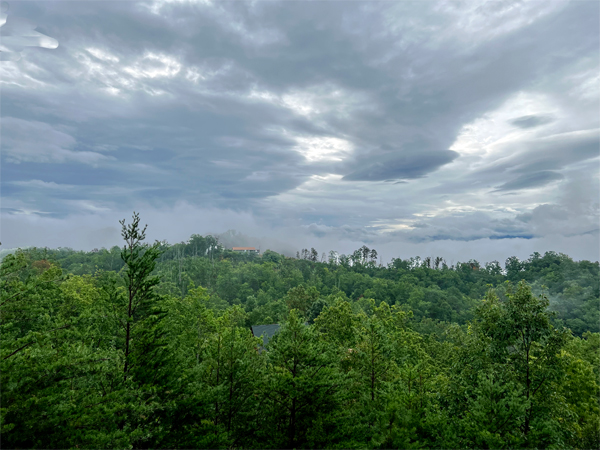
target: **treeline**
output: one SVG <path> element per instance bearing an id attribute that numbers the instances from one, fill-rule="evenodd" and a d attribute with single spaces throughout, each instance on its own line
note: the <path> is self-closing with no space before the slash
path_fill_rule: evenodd
<path id="1" fill-rule="evenodd" d="M 598 262 L 574 261 L 566 255 L 553 252 L 533 253 L 529 259 L 521 261 L 515 257 L 508 258 L 503 267 L 497 260 L 483 264 L 474 260 L 449 264 L 441 257 L 394 259 L 384 267 L 378 260 L 377 251 L 364 246 L 347 256 L 331 250 L 327 255 L 314 249 L 304 249 L 293 259 L 268 250 L 261 255 L 250 253 L 237 253 L 222 247 L 217 237 L 192 235 L 188 242 L 171 245 L 165 242 L 156 243 L 161 254 L 157 260 L 156 274 L 162 279 L 158 289 L 161 294 L 184 297 L 192 286 L 202 286 L 207 289 L 213 305 L 221 309 L 240 304 L 248 315 L 248 325 L 276 323 L 285 319 L 288 310 L 286 298 L 302 291 L 308 291 L 316 310 L 331 296 L 341 295 L 350 302 L 356 310 L 365 308 L 369 299 L 397 306 L 406 311 L 411 311 L 420 331 L 440 333 L 446 323 L 464 324 L 473 318 L 474 308 L 491 286 L 502 291 L 505 282 L 527 281 L 536 295 L 546 295 L 550 301 L 550 309 L 556 313 L 552 319 L 555 326 L 566 326 L 580 337 L 585 331 L 600 332 L 600 270 Z M 98 276 L 104 272 L 120 272 L 124 267 L 120 247 L 80 253 L 70 249 L 28 249 L 27 254 L 38 264 L 56 264 L 69 274 Z"/>
<path id="2" fill-rule="evenodd" d="M 598 263 L 574 262 L 564 255 L 548 253 L 503 269 L 462 264 L 436 270 L 411 261 L 397 260 L 382 268 L 372 258 L 357 264 L 290 259 L 269 251 L 261 256 L 234 254 L 216 246 L 199 247 L 198 254 L 179 254 L 164 243 L 144 244 L 145 232 L 135 214 L 132 223 L 122 223 L 125 243 L 114 262 L 110 250 L 87 253 L 45 250 L 20 251 L 4 258 L 0 266 L 0 351 L 2 448 L 597 448 L 600 437 L 600 335 L 595 328 L 577 336 L 549 311 L 548 293 L 560 291 L 562 302 L 576 286 L 598 297 Z M 249 324 L 280 322 L 281 330 L 263 349 L 263 340 L 251 335 Z M 517 278 L 529 279 L 534 286 L 545 284 L 545 294 L 535 295 L 530 284 Z"/>

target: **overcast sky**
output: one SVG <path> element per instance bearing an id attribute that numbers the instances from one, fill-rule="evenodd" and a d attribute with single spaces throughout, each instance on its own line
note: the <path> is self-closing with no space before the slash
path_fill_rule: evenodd
<path id="1" fill-rule="evenodd" d="M 440 255 L 449 260 L 503 261 L 512 254 L 526 259 L 532 251 L 561 251 L 577 259 L 599 260 L 600 144 L 599 1 L 409 1 L 247 2 L 164 0 L 135 2 L 124 1 L 10 2 L 1 34 L 23 44 L 2 48 L 1 76 L 1 248 L 40 246 L 88 249 L 120 244 L 119 220 L 139 210 L 153 240 L 184 241 L 193 233 L 220 233 L 232 228 L 256 238 L 260 246 L 294 252 L 303 247 L 349 252 L 364 244 L 377 249 L 384 258 Z M 36 28 L 39 46 L 17 40 Z"/>

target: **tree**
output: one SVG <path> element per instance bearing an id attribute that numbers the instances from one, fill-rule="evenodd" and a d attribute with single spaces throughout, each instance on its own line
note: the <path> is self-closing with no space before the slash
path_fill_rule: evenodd
<path id="1" fill-rule="evenodd" d="M 571 432 L 568 441 L 571 447 L 585 449 L 597 447 L 600 440 L 600 386 L 598 374 L 600 367 L 599 357 L 600 337 L 599 333 L 594 334 L 587 332 L 582 339 L 576 337 L 572 338 L 561 356 L 566 367 L 566 375 L 559 386 L 560 392 L 564 397 L 568 405 L 568 410 L 574 415 L 573 420 L 563 423 Z"/>
<path id="2" fill-rule="evenodd" d="M 339 254 L 335 251 L 331 250 L 329 253 L 329 260 L 328 258 L 329 265 L 334 266 L 338 264 L 339 256 Z"/>
<path id="3" fill-rule="evenodd" d="M 315 319 L 319 316 L 323 309 L 327 307 L 328 305 L 326 301 L 322 299 L 319 299 L 312 303 L 312 304 L 306 314 L 309 324 L 313 324 Z"/>
<path id="4" fill-rule="evenodd" d="M 120 223 L 122 227 L 122 236 L 126 243 L 121 252 L 121 256 L 125 264 L 126 301 L 123 324 L 125 331 L 125 341 L 123 375 L 125 381 L 133 368 L 141 368 L 152 356 L 156 356 L 156 352 L 161 345 L 158 341 L 157 328 L 157 322 L 163 317 L 164 313 L 158 306 L 160 298 L 155 291 L 160 279 L 152 274 L 156 266 L 156 260 L 160 257 L 159 242 L 151 246 L 143 243 L 147 226 L 141 229 L 139 214 L 134 212 L 132 224 L 126 225 L 124 218 Z"/>
<path id="5" fill-rule="evenodd" d="M 309 260 L 313 262 L 317 262 L 318 260 L 318 253 L 316 249 L 312 248 L 311 247 Z"/>
<path id="6" fill-rule="evenodd" d="M 1 317 L 0 335 L 2 344 L 0 365 L 2 401 L 2 445 L 8 448 L 62 448 L 69 447 L 104 448 L 129 447 L 140 435 L 130 427 L 131 421 L 118 428 L 118 415 L 129 414 L 130 419 L 136 415 L 130 412 L 130 395 L 122 389 L 123 379 L 122 359 L 114 347 L 115 342 L 114 327 L 106 308 L 104 292 L 95 286 L 95 281 L 89 277 L 73 277 L 65 279 L 57 265 L 43 266 L 42 274 L 37 268 L 41 266 L 29 263 L 27 255 L 19 252 L 16 256 L 5 258 L 0 269 Z"/>
<path id="7" fill-rule="evenodd" d="M 178 400 L 177 425 L 173 431 L 174 435 L 161 443 L 161 448 L 183 446 L 187 448 L 211 448 L 236 446 L 254 432 L 248 428 L 252 418 L 252 409 L 255 390 L 254 386 L 260 379 L 259 363 L 262 357 L 256 350 L 258 345 L 257 339 L 252 336 L 249 329 L 243 326 L 245 319 L 245 313 L 239 305 L 229 308 L 222 316 L 217 318 L 207 315 L 203 305 L 192 305 L 200 315 L 201 339 L 197 341 L 200 345 L 198 358 L 186 373 L 187 382 L 184 391 L 184 395 Z M 184 345 L 191 339 L 183 333 L 178 340 Z"/>
<path id="8" fill-rule="evenodd" d="M 226 428 L 228 433 L 232 433 L 234 428 L 244 428 L 244 420 L 237 419 L 247 410 L 248 402 L 254 390 L 254 386 L 257 376 L 257 341 L 243 325 L 245 321 L 245 314 L 239 306 L 235 306 L 227 311 L 218 321 L 215 339 L 222 347 L 218 354 L 214 353 L 213 359 L 220 359 L 220 387 L 218 397 L 218 403 L 221 410 L 220 421 Z M 217 409 L 216 413 L 218 419 L 219 413 Z"/>
<path id="9" fill-rule="evenodd" d="M 367 246 L 363 245 L 359 250 L 361 257 L 361 262 L 363 265 L 367 263 L 370 254 L 370 250 Z"/>
<path id="10" fill-rule="evenodd" d="M 514 256 L 507 259 L 505 263 L 505 269 L 507 274 L 507 278 L 513 282 L 519 282 L 522 276 L 521 272 L 524 270 L 523 263 L 516 257 Z"/>
<path id="11" fill-rule="evenodd" d="M 476 371 L 462 380 L 473 387 L 480 386 L 480 374 L 483 370 L 489 374 L 490 386 L 481 392 L 485 392 L 493 388 L 498 394 L 498 399 L 506 398 L 501 393 L 506 389 L 502 386 L 513 384 L 510 389 L 513 414 L 509 416 L 513 424 L 517 424 L 520 431 L 523 444 L 529 447 L 546 447 L 561 441 L 560 430 L 560 417 L 566 406 L 563 399 L 556 394 L 557 388 L 565 374 L 565 365 L 560 353 L 567 343 L 570 333 L 565 329 L 555 329 L 551 324 L 547 298 L 543 296 L 535 297 L 526 282 L 520 282 L 515 290 L 512 286 L 508 284 L 505 301 L 500 301 L 492 290 L 488 293 L 483 303 L 477 310 L 477 320 L 472 327 L 474 340 L 470 349 L 471 356 L 478 354 L 484 357 L 477 364 L 482 365 L 478 375 Z M 467 364 L 472 367 L 473 362 Z"/>
<path id="12" fill-rule="evenodd" d="M 313 286 L 306 288 L 304 285 L 300 285 L 289 290 L 284 299 L 289 309 L 290 310 L 294 309 L 298 310 L 303 317 L 305 316 L 313 304 L 317 299 L 319 295 L 317 289 Z"/>
<path id="13" fill-rule="evenodd" d="M 296 310 L 292 310 L 287 321 L 283 325 L 280 332 L 272 338 L 268 345 L 268 371 L 262 393 L 263 403 L 267 407 L 266 414 L 262 419 L 262 426 L 269 426 L 264 432 L 263 439 L 269 436 L 269 444 L 276 448 L 298 448 L 303 447 L 322 448 L 327 446 L 330 437 L 326 431 L 330 427 L 335 428 L 330 414 L 334 412 L 338 406 L 338 396 L 342 381 L 336 367 L 336 360 L 323 341 L 318 338 L 318 334 L 311 326 L 305 326 L 301 317 Z"/>
<path id="14" fill-rule="evenodd" d="M 384 301 L 380 307 L 376 307 L 373 300 L 371 299 L 371 308 L 374 312 L 370 317 L 364 314 L 359 315 L 360 323 L 359 327 L 355 331 L 358 337 L 358 341 L 351 354 L 353 365 L 361 381 L 362 386 L 360 391 L 366 393 L 371 402 L 375 402 L 382 384 L 393 369 L 393 362 L 391 358 L 392 347 L 388 335 L 386 331 L 385 320 L 380 313 L 387 309 L 387 305 Z"/>
<path id="15" fill-rule="evenodd" d="M 332 304 L 324 309 L 315 320 L 315 327 L 319 332 L 321 337 L 329 346 L 334 348 L 342 355 L 346 356 L 349 348 L 355 347 L 357 339 L 356 328 L 360 322 L 359 317 L 352 312 L 351 304 L 347 301 L 340 297 L 333 298 Z"/>
<path id="16" fill-rule="evenodd" d="M 370 254 L 370 259 L 373 264 L 376 264 L 378 256 L 378 254 L 376 250 L 375 249 L 371 249 Z"/>

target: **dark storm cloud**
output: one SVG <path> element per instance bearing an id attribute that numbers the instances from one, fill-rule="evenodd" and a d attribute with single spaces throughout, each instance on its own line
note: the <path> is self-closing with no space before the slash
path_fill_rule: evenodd
<path id="1" fill-rule="evenodd" d="M 528 173 L 518 177 L 497 187 L 496 191 L 511 191 L 539 187 L 555 181 L 563 179 L 562 175 L 558 173 L 550 171 L 539 171 L 541 172 Z"/>
<path id="2" fill-rule="evenodd" d="M 455 151 L 439 151 L 431 150 L 420 153 L 405 153 L 389 154 L 379 158 L 376 162 L 343 177 L 343 180 L 350 181 L 387 181 L 399 179 L 413 179 L 422 177 L 443 165 L 449 163 L 459 156 Z"/>

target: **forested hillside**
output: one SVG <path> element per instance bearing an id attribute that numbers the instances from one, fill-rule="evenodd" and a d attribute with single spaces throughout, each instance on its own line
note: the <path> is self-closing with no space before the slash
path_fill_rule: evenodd
<path id="1" fill-rule="evenodd" d="M 193 235 L 187 243 L 148 245 L 137 214 L 130 224 L 122 222 L 125 246 L 85 253 L 66 249 L 27 249 L 4 257 L 0 269 L 1 394 L 2 448 L 579 448 L 599 448 L 600 302 L 598 262 L 574 261 L 562 253 L 533 254 L 526 262 L 510 256 L 505 263 L 458 262 L 450 265 L 441 258 L 395 259 L 385 267 L 380 264 L 376 250 L 363 247 L 349 256 L 303 249 L 293 259 L 268 250 L 261 255 L 235 253 L 222 247 L 215 237 Z M 250 325 L 281 323 L 281 330 L 263 350 L 261 338 L 251 336 Z"/>
<path id="2" fill-rule="evenodd" d="M 187 242 L 171 245 L 161 241 L 157 246 L 160 252 L 155 271 L 161 281 L 156 290 L 161 294 L 184 298 L 192 286 L 201 286 L 207 290 L 213 307 L 222 310 L 232 305 L 241 305 L 248 314 L 247 325 L 255 325 L 279 322 L 287 316 L 289 302 L 295 295 L 306 296 L 306 307 L 312 307 L 313 316 L 333 298 L 340 296 L 351 303 L 356 311 L 368 309 L 369 299 L 373 299 L 377 305 L 382 301 L 413 313 L 412 322 L 422 322 L 419 326 L 432 328 L 434 323 L 445 322 L 462 324 L 473 318 L 474 310 L 491 286 L 503 293 L 506 280 L 515 283 L 525 279 L 536 295 L 546 295 L 550 301 L 550 309 L 556 313 L 552 320 L 556 325 L 565 326 L 580 336 L 587 331 L 600 332 L 600 270 L 598 262 L 574 261 L 566 255 L 548 251 L 543 256 L 535 252 L 527 261 L 510 256 L 503 265 L 496 261 L 483 263 L 471 260 L 450 265 L 441 257 L 403 260 L 399 258 L 384 266 L 379 263 L 376 250 L 363 247 L 350 255 L 341 255 L 332 250 L 327 254 L 305 248 L 293 259 L 268 250 L 261 255 L 236 253 L 221 246 L 216 237 L 193 235 Z M 65 275 L 90 276 L 94 279 L 104 279 L 123 269 L 120 246 L 86 253 L 69 249 L 30 249 L 26 251 L 28 259 L 38 265 L 50 264 L 59 266 Z"/>

